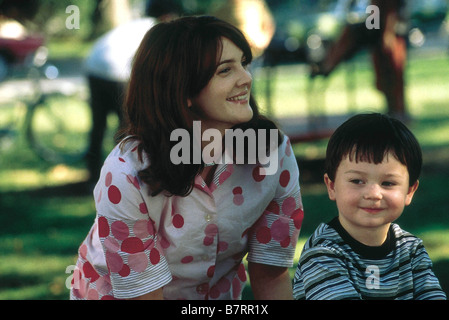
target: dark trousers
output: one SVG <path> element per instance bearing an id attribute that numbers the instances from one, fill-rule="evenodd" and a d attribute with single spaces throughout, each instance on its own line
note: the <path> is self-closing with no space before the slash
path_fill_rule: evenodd
<path id="1" fill-rule="evenodd" d="M 107 124 L 107 118 L 110 112 L 118 114 L 120 126 L 124 125 L 123 124 L 122 107 L 124 100 L 126 84 L 127 83 L 107 80 L 95 76 L 89 75 L 88 78 L 88 83 L 90 91 L 90 103 L 92 114 L 92 127 L 90 135 L 90 142 L 88 151 L 86 155 L 86 162 L 89 172 L 91 181 L 95 181 L 99 178 L 100 171 L 104 161 L 103 148 L 103 142 Z"/>

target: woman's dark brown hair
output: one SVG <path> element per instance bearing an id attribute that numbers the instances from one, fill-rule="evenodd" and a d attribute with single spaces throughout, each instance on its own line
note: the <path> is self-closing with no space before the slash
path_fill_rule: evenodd
<path id="1" fill-rule="evenodd" d="M 135 55 L 124 109 L 124 113 L 127 124 L 123 134 L 139 141 L 139 157 L 144 153 L 150 158 L 150 166 L 139 172 L 140 179 L 149 185 L 154 195 L 165 189 L 170 195 L 188 195 L 193 187 L 195 176 L 203 170 L 204 164 L 173 164 L 170 158 L 170 150 L 177 143 L 169 140 L 171 132 L 179 127 L 185 129 L 192 135 L 192 129 L 195 116 L 188 106 L 188 100 L 196 97 L 214 75 L 222 48 L 221 38 L 226 37 L 242 50 L 247 63 L 251 63 L 252 55 L 249 45 L 242 33 L 232 25 L 212 17 L 204 16 L 200 17 L 185 17 L 166 23 L 160 23 L 148 31 Z M 253 120 L 240 126 L 242 128 L 257 128 L 276 129 L 275 124 L 260 115 L 254 100 L 251 96 L 251 106 L 253 110 Z"/>

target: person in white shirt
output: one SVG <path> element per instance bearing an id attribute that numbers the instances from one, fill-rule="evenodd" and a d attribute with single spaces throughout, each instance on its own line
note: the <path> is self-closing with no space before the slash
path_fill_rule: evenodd
<path id="1" fill-rule="evenodd" d="M 145 16 L 120 25 L 105 34 L 97 40 L 85 61 L 84 66 L 90 92 L 90 103 L 92 114 L 92 126 L 89 146 L 86 156 L 87 165 L 90 176 L 90 183 L 98 179 L 101 167 L 104 160 L 103 149 L 104 134 L 107 126 L 107 117 L 110 112 L 116 113 L 119 118 L 119 127 L 123 126 L 122 108 L 124 96 L 130 73 L 132 59 L 145 33 L 156 24 L 162 21 L 169 21 L 179 15 L 182 11 L 176 0 L 151 0 L 146 3 Z"/>

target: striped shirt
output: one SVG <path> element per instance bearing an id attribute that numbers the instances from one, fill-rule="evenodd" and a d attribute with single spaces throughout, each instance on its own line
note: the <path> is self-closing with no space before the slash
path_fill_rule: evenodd
<path id="1" fill-rule="evenodd" d="M 423 245 L 422 240 L 403 230 L 396 224 L 391 224 L 387 238 L 383 245 L 378 247 L 369 247 L 352 238 L 343 228 L 340 224 L 337 217 L 327 224 L 321 223 L 304 246 L 295 275 L 293 292 L 295 299 L 320 300 L 367 299 L 390 299 L 405 300 L 446 299 L 446 295 L 442 290 L 438 280 L 432 270 L 432 263 Z"/>

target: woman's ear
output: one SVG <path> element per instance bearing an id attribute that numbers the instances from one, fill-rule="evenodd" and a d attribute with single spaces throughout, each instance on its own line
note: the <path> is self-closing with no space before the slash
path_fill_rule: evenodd
<path id="1" fill-rule="evenodd" d="M 336 199 L 335 194 L 334 183 L 329 177 L 327 173 L 325 174 L 324 175 L 324 181 L 326 185 L 328 193 L 329 199 L 335 201 Z"/>
<path id="2" fill-rule="evenodd" d="M 187 101 L 187 106 L 190 108 L 192 106 L 192 102 L 190 98 L 188 98 Z"/>

